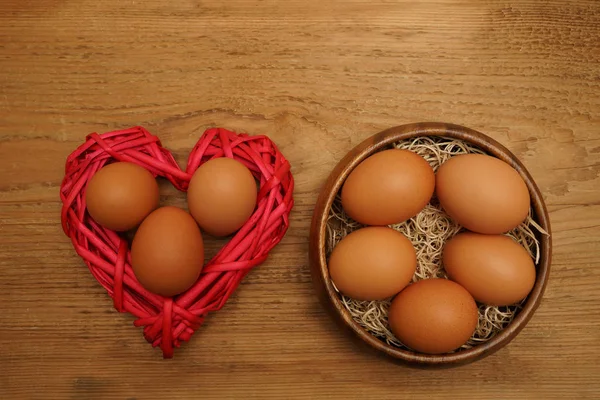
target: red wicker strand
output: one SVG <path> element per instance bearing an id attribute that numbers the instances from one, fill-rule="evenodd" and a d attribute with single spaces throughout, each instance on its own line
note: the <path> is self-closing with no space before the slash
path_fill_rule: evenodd
<path id="1" fill-rule="evenodd" d="M 290 169 L 290 165 L 271 140 L 265 136 L 250 136 L 216 128 L 205 131 L 190 154 L 185 172 L 180 169 L 171 153 L 161 145 L 159 139 L 140 126 L 102 134 L 92 133 L 67 159 L 60 195 L 63 204 L 61 217 L 63 229 L 97 281 L 104 287 L 113 300 L 114 306 L 119 312 L 128 312 L 136 317 L 134 325 L 143 328 L 145 339 L 154 346 L 161 346 L 164 358 L 172 358 L 174 349 L 190 339 L 194 331 L 200 327 L 208 313 L 221 309 L 247 273 L 266 259 L 270 250 L 284 237 L 289 225 L 289 215 L 293 206 L 294 181 Z M 166 178 L 180 191 L 186 191 L 192 174 L 204 162 L 217 157 L 232 157 L 248 167 L 260 184 L 256 211 L 246 223 L 217 254 L 204 267 L 200 277 L 193 287 L 174 298 L 165 298 L 149 292 L 138 283 L 131 268 L 129 246 L 126 239 L 114 232 L 98 225 L 86 212 L 85 191 L 90 178 L 105 164 L 114 161 L 129 161 L 144 167 L 156 176 Z"/>

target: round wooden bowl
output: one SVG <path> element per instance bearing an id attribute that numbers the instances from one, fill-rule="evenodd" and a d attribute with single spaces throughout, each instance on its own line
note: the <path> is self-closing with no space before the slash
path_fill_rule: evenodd
<path id="1" fill-rule="evenodd" d="M 463 365 L 483 358 L 497 351 L 510 342 L 525 326 L 531 318 L 541 301 L 548 279 L 551 260 L 551 243 L 549 218 L 546 207 L 539 189 L 524 166 L 509 150 L 493 139 L 477 131 L 461 126 L 444 123 L 417 123 L 394 127 L 381 132 L 365 140 L 348 153 L 337 165 L 330 175 L 322 189 L 315 208 L 311 226 L 309 251 L 312 279 L 319 298 L 335 319 L 343 328 L 358 340 L 406 365 L 423 368 L 448 367 Z M 395 142 L 421 136 L 440 136 L 463 140 L 508 163 L 519 172 L 529 188 L 534 213 L 533 218 L 549 235 L 538 235 L 540 246 L 540 262 L 536 267 L 537 275 L 535 284 L 522 308 L 511 323 L 497 335 L 488 341 L 469 349 L 441 355 L 430 355 L 402 349 L 388 344 L 372 335 L 353 320 L 350 314 L 341 301 L 331 281 L 326 260 L 326 227 L 331 207 L 346 178 L 355 167 L 369 156 Z"/>

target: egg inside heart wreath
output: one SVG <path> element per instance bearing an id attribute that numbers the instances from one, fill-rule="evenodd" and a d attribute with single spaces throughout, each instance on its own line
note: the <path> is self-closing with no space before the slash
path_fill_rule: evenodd
<path id="1" fill-rule="evenodd" d="M 63 205 L 61 218 L 64 232 L 71 240 L 76 251 L 82 258 L 95 278 L 106 290 L 113 300 L 115 308 L 120 312 L 127 312 L 137 317 L 134 326 L 143 327 L 144 338 L 154 346 L 160 346 L 166 359 L 172 357 L 174 348 L 189 340 L 196 329 L 200 327 L 208 313 L 221 309 L 247 273 L 254 267 L 265 261 L 270 250 L 280 242 L 289 227 L 289 215 L 293 206 L 293 179 L 288 162 L 268 137 L 233 133 L 224 129 L 210 129 L 204 132 L 190 154 L 185 172 L 180 169 L 171 153 L 161 145 L 160 140 L 141 126 L 102 134 L 93 133 L 87 136 L 86 141 L 67 158 L 65 175 L 60 192 Z M 205 162 L 222 157 L 233 158 L 247 167 L 259 184 L 255 211 L 251 216 L 220 251 L 202 267 L 199 277 L 189 289 L 175 297 L 165 297 L 149 292 L 139 283 L 132 269 L 129 243 L 123 235 L 99 225 L 88 213 L 85 194 L 89 181 L 100 168 L 112 162 L 126 162 L 138 164 L 156 177 L 166 178 L 180 191 L 186 192 L 193 173 Z"/>

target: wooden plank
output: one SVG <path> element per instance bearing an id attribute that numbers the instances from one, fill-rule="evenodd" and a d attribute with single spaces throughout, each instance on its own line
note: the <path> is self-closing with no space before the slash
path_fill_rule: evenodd
<path id="1" fill-rule="evenodd" d="M 600 3 L 592 0 L 514 1 L 316 1 L 204 0 L 161 1 L 75 0 L 24 1 L 4 0 L 0 5 L 0 305 L 0 398 L 13 399 L 297 398 L 464 399 L 500 398 L 598 398 L 600 389 L 600 159 Z M 464 124 L 496 138 L 521 158 L 538 183 L 549 206 L 554 232 L 554 259 L 550 281 L 543 303 L 525 330 L 505 349 L 475 364 L 451 370 L 431 372 L 402 368 L 357 347 L 339 332 L 314 297 L 307 265 L 308 232 L 312 210 L 320 187 L 337 161 L 358 142 L 382 129 L 403 123 L 435 120 Z M 59 190 L 66 157 L 91 132 L 102 132 L 141 124 L 159 136 L 182 166 L 199 135 L 211 125 L 271 136 L 291 162 L 297 183 L 290 231 L 265 264 L 251 272 L 221 312 L 212 315 L 194 337 L 167 362 L 146 343 L 131 316 L 117 313 L 103 289 L 96 283 L 61 231 Z M 161 185 L 163 204 L 185 205 L 185 200 L 175 189 Z M 223 242 L 209 241 L 208 251 L 214 253 Z"/>

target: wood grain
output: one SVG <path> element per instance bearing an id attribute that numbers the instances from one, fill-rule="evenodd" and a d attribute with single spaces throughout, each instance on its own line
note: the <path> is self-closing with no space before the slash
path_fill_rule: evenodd
<path id="1" fill-rule="evenodd" d="M 0 397 L 8 399 L 303 398 L 504 398 L 509 399 L 598 398 L 600 385 L 600 107 L 600 2 L 590 1 L 363 0 L 289 1 L 230 0 L 132 1 L 104 0 L 3 0 L 0 9 Z M 526 328 L 505 348 L 482 361 L 460 368 L 436 372 L 405 369 L 365 351 L 343 336 L 319 304 L 310 281 L 307 252 L 311 214 L 320 188 L 339 159 L 363 139 L 392 125 L 431 120 L 462 124 L 492 136 L 519 157 L 537 182 L 549 208 L 554 236 L 552 273 L 542 304 Z M 144 340 L 128 316 L 115 312 L 109 299 L 71 248 L 59 225 L 60 203 L 58 193 L 66 156 L 92 131 L 102 132 L 141 124 L 159 136 L 182 163 L 203 129 L 213 126 L 270 135 L 291 162 L 297 183 L 291 229 L 266 263 L 251 273 L 221 312 L 214 314 L 172 361 L 164 361 Z M 162 187 L 163 203 L 183 205 L 185 200 L 172 188 Z"/>

